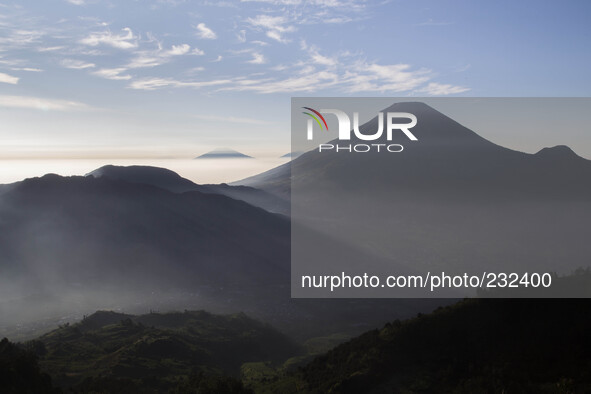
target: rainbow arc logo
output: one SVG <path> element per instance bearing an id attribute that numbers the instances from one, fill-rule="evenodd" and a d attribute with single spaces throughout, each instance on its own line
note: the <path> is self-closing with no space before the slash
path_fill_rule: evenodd
<path id="1" fill-rule="evenodd" d="M 321 114 L 321 113 L 309 107 L 302 107 L 302 108 L 312 112 L 315 114 L 313 114 L 309 112 L 302 112 L 302 113 L 311 117 L 317 122 L 321 129 L 321 131 L 325 126 L 327 132 L 328 131 L 328 127 L 327 123 L 325 119 Z M 324 125 L 324 127 L 320 121 L 320 119 L 321 119 Z"/>

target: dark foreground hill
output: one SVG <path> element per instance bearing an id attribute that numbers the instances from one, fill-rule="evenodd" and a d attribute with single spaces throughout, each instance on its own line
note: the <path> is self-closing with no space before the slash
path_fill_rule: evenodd
<path id="1" fill-rule="evenodd" d="M 215 315 L 201 311 L 186 311 L 182 313 L 150 314 L 135 316 L 112 312 L 98 312 L 73 325 L 65 325 L 26 345 L 38 353 L 40 366 L 52 376 L 55 384 L 65 388 L 71 387 L 84 392 L 95 390 L 99 392 L 132 392 L 164 392 L 183 383 L 189 375 L 195 381 L 200 376 L 238 376 L 242 363 L 262 361 L 277 364 L 301 352 L 300 347 L 278 331 L 243 314 L 227 315 Z"/>
<path id="2" fill-rule="evenodd" d="M 111 312 L 97 312 L 76 324 L 64 326 L 31 342 L 16 346 L 4 340 L 0 344 L 0 392 L 25 392 L 27 387 L 35 387 L 38 393 L 55 393 L 46 372 L 50 373 L 55 385 L 82 393 L 94 392 L 117 393 L 137 392 L 208 393 L 255 393 L 260 394 L 323 393 L 586 393 L 591 391 L 591 312 L 591 302 L 586 299 L 555 300 L 527 299 L 469 299 L 405 321 L 396 320 L 342 344 L 294 371 L 298 358 L 287 358 L 301 354 L 303 349 L 272 328 L 251 319 L 242 314 L 222 316 L 201 312 L 189 312 L 135 316 Z M 40 372 L 34 354 L 39 358 Z"/>
<path id="3" fill-rule="evenodd" d="M 283 377 L 274 382 L 261 385 L 257 392 L 262 393 L 468 393 L 587 393 L 591 391 L 591 304 L 588 299 L 548 300 L 516 299 L 512 300 L 472 299 L 405 321 L 395 321 L 383 327 L 366 333 L 338 347 L 319 357 L 298 372 Z"/>
<path id="4" fill-rule="evenodd" d="M 52 385 L 51 377 L 45 373 L 41 372 L 38 363 L 36 354 L 9 342 L 5 337 L 0 343 L 0 392 L 6 394 L 29 393 L 48 394 L 59 393 L 61 392 Z"/>

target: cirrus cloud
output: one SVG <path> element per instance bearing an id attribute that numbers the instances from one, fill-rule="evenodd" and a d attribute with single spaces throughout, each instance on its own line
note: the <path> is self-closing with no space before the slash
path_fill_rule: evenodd
<path id="1" fill-rule="evenodd" d="M 81 69 L 94 68 L 96 64 L 74 59 L 65 59 L 60 63 L 65 67 L 71 69 Z"/>
<path id="2" fill-rule="evenodd" d="M 420 93 L 425 93 L 429 95 L 444 95 L 457 94 L 465 92 L 470 90 L 470 88 L 460 86 L 456 86 L 449 84 L 443 84 L 436 82 L 430 82 L 427 86 L 416 91 Z"/>
<path id="3" fill-rule="evenodd" d="M 91 108 L 85 104 L 79 102 L 63 100 L 39 98 L 38 97 L 22 96 L 0 95 L 0 107 L 23 109 L 32 109 L 48 111 L 51 110 L 63 111 L 84 110 Z"/>
<path id="4" fill-rule="evenodd" d="M 122 75 L 123 71 L 124 72 L 128 70 L 125 68 L 104 68 L 96 71 L 91 74 L 104 78 L 112 80 L 128 80 L 132 78 L 131 75 L 126 74 Z"/>
<path id="5" fill-rule="evenodd" d="M 203 23 L 199 23 L 195 28 L 197 30 L 196 34 L 199 38 L 206 39 L 215 39 L 217 38 L 217 34 Z"/>
<path id="6" fill-rule="evenodd" d="M 251 18 L 247 18 L 246 22 L 252 27 L 256 29 L 265 31 L 266 36 L 276 41 L 283 43 L 287 43 L 290 41 L 284 37 L 284 33 L 289 33 L 295 31 L 295 27 L 289 24 L 287 18 L 283 16 L 274 16 L 265 14 L 261 14 Z"/>
<path id="7" fill-rule="evenodd" d="M 15 84 L 17 84 L 20 78 L 3 73 L 0 73 L 0 83 Z"/>
<path id="8" fill-rule="evenodd" d="M 137 48 L 138 45 L 137 40 L 137 36 L 135 36 L 130 28 L 127 27 L 122 29 L 123 34 L 114 34 L 110 31 L 96 32 L 91 34 L 87 37 L 80 40 L 80 43 L 90 46 L 97 46 L 103 44 L 119 49 L 130 49 Z"/>

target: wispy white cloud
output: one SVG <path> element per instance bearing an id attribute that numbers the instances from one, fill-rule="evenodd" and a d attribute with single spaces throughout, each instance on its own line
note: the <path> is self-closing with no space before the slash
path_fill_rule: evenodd
<path id="1" fill-rule="evenodd" d="M 88 28 L 97 27 L 106 27 L 110 25 L 110 23 L 105 21 L 101 18 L 97 16 L 79 16 L 78 19 L 84 23 Z M 84 0 L 84 3 L 87 4 L 91 2 L 95 3 L 101 0 Z"/>
<path id="2" fill-rule="evenodd" d="M 4 73 L 0 73 L 0 83 L 15 84 L 17 84 L 19 80 L 19 78 L 14 76 L 9 75 Z"/>
<path id="3" fill-rule="evenodd" d="M 338 16 L 334 17 L 328 18 L 323 19 L 323 23 L 328 24 L 342 24 L 352 22 L 354 19 L 352 17 L 346 16 Z"/>
<path id="4" fill-rule="evenodd" d="M 338 65 L 338 59 L 335 57 L 328 57 L 321 54 L 318 49 L 314 46 L 308 47 L 303 41 L 303 49 L 308 50 L 308 53 L 313 63 L 320 65 L 332 67 Z"/>
<path id="5" fill-rule="evenodd" d="M 125 68 L 104 68 L 93 72 L 92 74 L 104 78 L 114 80 L 129 80 L 133 77 L 127 74 L 121 75 L 128 70 Z"/>
<path id="6" fill-rule="evenodd" d="M 11 48 L 20 48 L 25 47 L 31 44 L 37 43 L 46 33 L 45 31 L 41 30 L 37 30 L 17 28 L 12 28 L 6 33 L 0 36 L 0 44 L 6 47 Z"/>
<path id="7" fill-rule="evenodd" d="M 10 108 L 33 109 L 49 111 L 47 110 L 68 111 L 87 110 L 91 108 L 85 104 L 79 102 L 62 100 L 38 98 L 37 97 L 21 96 L 0 95 L 0 107 Z"/>
<path id="8" fill-rule="evenodd" d="M 23 64 L 23 60 L 15 58 L 3 58 L 0 54 L 0 65 L 2 65 L 12 67 L 17 67 Z"/>
<path id="9" fill-rule="evenodd" d="M 200 23 L 194 28 L 198 31 L 196 33 L 199 38 L 206 39 L 216 39 L 217 37 L 216 33 L 208 27 L 207 27 L 205 23 Z"/>
<path id="10" fill-rule="evenodd" d="M 96 64 L 74 59 L 65 59 L 60 63 L 65 67 L 71 69 L 83 69 L 94 68 Z"/>
<path id="11" fill-rule="evenodd" d="M 431 77 L 432 71 L 424 69 L 413 70 L 411 66 L 407 64 L 402 64 L 382 65 L 375 63 L 360 63 L 353 66 L 351 69 L 346 71 L 343 77 L 343 82 L 346 86 L 346 91 L 351 93 L 362 92 L 389 92 L 398 93 L 412 90 L 427 82 Z"/>
<path id="12" fill-rule="evenodd" d="M 280 75 L 270 76 L 265 73 L 259 75 L 239 76 L 223 79 L 213 79 L 209 81 L 185 81 L 168 78 L 148 78 L 132 82 L 129 86 L 134 89 L 153 90 L 164 88 L 213 88 L 218 91 L 243 91 L 264 94 L 303 92 L 310 93 L 329 90 L 350 93 L 424 93 L 430 95 L 445 95 L 463 93 L 470 88 L 447 84 L 443 84 L 433 81 L 434 74 L 430 69 L 414 68 L 408 64 L 382 64 L 357 61 L 350 64 L 339 62 L 339 54 L 332 57 L 321 55 L 318 49 L 305 46 L 310 55 L 308 61 L 300 61 L 290 66 L 273 67 L 274 71 Z M 249 53 L 253 58 L 247 62 L 261 64 L 267 60 L 256 51 L 242 50 L 233 53 Z M 351 56 L 346 53 L 340 56 Z"/>
<path id="13" fill-rule="evenodd" d="M 240 7 L 235 3 L 230 1 L 210 1 L 206 0 L 201 3 L 202 5 L 207 6 L 211 6 L 223 8 L 236 8 Z"/>
<path id="14" fill-rule="evenodd" d="M 183 55 L 189 52 L 191 48 L 190 45 L 186 44 L 183 44 L 179 45 L 173 45 L 171 49 L 170 50 L 165 53 L 167 54 L 173 56 Z"/>
<path id="15" fill-rule="evenodd" d="M 312 92 L 336 86 L 339 81 L 339 76 L 335 73 L 326 71 L 314 72 L 310 70 L 303 74 L 283 79 L 266 80 L 246 79 L 235 80 L 232 84 L 221 89 L 222 90 L 247 91 L 266 94 L 277 93 L 300 92 Z"/>
<path id="16" fill-rule="evenodd" d="M 61 50 L 65 48 L 65 46 L 51 46 L 49 47 L 43 47 L 37 48 L 37 51 L 40 52 L 51 52 Z"/>
<path id="17" fill-rule="evenodd" d="M 181 85 L 176 81 L 171 79 L 165 78 L 147 78 L 134 81 L 129 85 L 130 88 L 140 90 L 154 90 L 159 88 L 170 87 L 170 86 L 174 87 L 178 87 Z"/>
<path id="18" fill-rule="evenodd" d="M 196 81 L 181 81 L 170 78 L 146 78 L 138 80 L 132 82 L 129 87 L 133 89 L 146 90 L 154 90 L 159 88 L 172 87 L 178 88 L 179 87 L 183 87 L 200 88 L 228 84 L 232 82 L 232 80 L 218 80 Z"/>
<path id="19" fill-rule="evenodd" d="M 205 68 L 201 66 L 197 67 L 194 67 L 186 71 L 185 70 L 185 74 L 189 75 L 197 73 L 201 73 L 201 72 L 205 71 Z"/>
<path id="20" fill-rule="evenodd" d="M 157 50 L 145 51 L 140 51 L 136 52 L 136 56 L 124 67 L 129 68 L 142 68 L 155 67 L 170 62 L 172 57 L 180 56 L 188 54 L 191 50 L 190 44 L 172 45 L 171 49 L 164 50 L 159 43 Z M 198 52 L 193 51 L 192 54 L 199 54 L 198 49 L 195 50 Z"/>
<path id="21" fill-rule="evenodd" d="M 266 59 L 264 55 L 260 53 L 256 52 L 253 52 L 252 55 L 252 59 L 248 61 L 247 62 L 247 63 L 256 64 L 264 64 L 266 63 Z"/>
<path id="22" fill-rule="evenodd" d="M 363 93 L 423 93 L 431 95 L 455 94 L 465 92 L 470 88 L 437 82 L 436 71 L 407 64 L 367 60 L 365 53 L 347 53 L 343 51 L 328 51 L 304 40 L 316 40 L 307 34 L 309 29 L 305 24 L 344 23 L 369 15 L 362 11 L 369 7 L 367 0 L 250 0 L 260 6 L 251 5 L 248 11 L 220 20 L 208 19 L 203 15 L 190 14 L 194 22 L 186 21 L 184 33 L 190 35 L 183 41 L 167 42 L 182 36 L 182 29 L 173 34 L 169 31 L 139 31 L 135 24 L 120 30 L 110 29 L 99 17 L 77 18 L 63 21 L 64 30 L 50 30 L 46 24 L 17 24 L 28 28 L 10 27 L 5 35 L 0 34 L 0 48 L 24 46 L 35 52 L 57 52 L 63 59 L 60 64 L 68 69 L 87 70 L 88 74 L 111 80 L 125 81 L 123 85 L 133 89 L 150 90 L 170 88 L 184 88 L 205 89 L 212 93 L 220 90 L 241 91 L 265 94 L 298 92 Z M 14 62 L 21 55 L 16 51 L 17 56 L 7 56 L 0 61 L 6 72 L 32 70 L 44 63 Z M 205 54 L 203 49 L 191 47 L 189 39 L 192 34 L 202 39 L 211 40 L 219 38 L 226 40 L 217 51 L 203 43 L 208 56 L 200 59 L 195 56 Z M 0 74 L 0 82 L 17 84 L 20 73 Z M 200 67 L 223 59 L 228 67 Z M 253 67 L 244 67 L 244 63 L 256 65 L 257 74 L 244 74 Z M 72 0 L 81 4 L 95 3 L 95 0 Z M 269 44 L 278 43 L 286 44 L 285 50 Z M 55 56 L 37 56 L 54 62 Z M 161 0 L 173 6 L 178 0 Z M 113 52 L 110 48 L 122 49 L 126 52 Z M 77 73 L 77 77 L 83 78 L 87 73 Z M 194 58 L 181 61 L 186 55 Z M 170 63 L 170 67 L 156 67 Z M 230 33 L 221 35 L 227 29 Z"/>
<path id="23" fill-rule="evenodd" d="M 444 95 L 457 94 L 469 91 L 470 88 L 448 84 L 443 84 L 436 82 L 431 82 L 425 87 L 416 91 L 419 93 L 425 93 L 429 95 Z"/>
<path id="24" fill-rule="evenodd" d="M 87 37 L 81 40 L 80 43 L 91 46 L 97 46 L 103 44 L 119 49 L 130 49 L 137 48 L 138 45 L 137 40 L 137 36 L 134 35 L 131 29 L 127 27 L 121 30 L 124 32 L 121 34 L 114 34 L 110 31 L 98 32 L 92 33 Z"/>
<path id="25" fill-rule="evenodd" d="M 282 16 L 275 16 L 264 14 L 255 16 L 254 18 L 247 18 L 247 23 L 252 27 L 259 30 L 263 30 L 268 37 L 276 41 L 283 43 L 289 42 L 289 40 L 284 37 L 284 34 L 292 32 L 296 30 L 294 26 L 290 25 L 286 17 Z"/>
<path id="26" fill-rule="evenodd" d="M 36 72 L 43 72 L 44 70 L 39 68 L 25 67 L 14 67 L 10 70 L 17 71 Z"/>
<path id="27" fill-rule="evenodd" d="M 267 63 L 266 57 L 259 51 L 253 48 L 245 48 L 247 49 L 235 50 L 228 50 L 228 52 L 238 56 L 249 55 L 249 60 L 246 61 L 246 63 L 255 64 L 263 64 Z"/>
<path id="28" fill-rule="evenodd" d="M 65 0 L 69 3 L 75 5 L 85 5 L 85 0 Z"/>
<path id="29" fill-rule="evenodd" d="M 159 66 L 168 62 L 168 59 L 163 57 L 141 54 L 132 59 L 126 66 L 126 68 L 143 68 L 154 67 Z"/>

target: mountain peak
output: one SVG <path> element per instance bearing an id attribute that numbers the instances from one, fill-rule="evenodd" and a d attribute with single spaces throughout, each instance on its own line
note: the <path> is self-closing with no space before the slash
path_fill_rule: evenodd
<path id="1" fill-rule="evenodd" d="M 197 159 L 205 159 L 226 158 L 252 158 L 252 157 L 232 149 L 224 148 L 218 148 L 194 158 Z"/>
<path id="2" fill-rule="evenodd" d="M 426 111 L 424 110 L 431 111 L 437 111 L 426 103 L 418 101 L 410 101 L 406 102 L 400 102 L 394 103 L 384 110 L 384 112 L 390 112 L 402 110 L 413 110 Z"/>
<path id="3" fill-rule="evenodd" d="M 86 176 L 90 176 L 99 177 L 103 176 L 110 177 L 117 176 L 123 174 L 128 174 L 132 173 L 140 175 L 163 175 L 172 177 L 177 178 L 181 178 L 178 174 L 173 171 L 164 168 L 151 166 L 145 166 L 137 165 L 127 166 L 105 165 L 85 175 Z"/>
<path id="4" fill-rule="evenodd" d="M 175 172 L 164 168 L 149 166 L 141 166 L 137 165 L 131 166 L 125 166 L 105 165 L 85 175 L 97 178 L 103 177 L 117 180 L 121 180 L 130 182 L 148 184 L 175 192 L 181 192 L 193 190 L 198 186 L 191 181 L 182 177 Z"/>
<path id="5" fill-rule="evenodd" d="M 535 154 L 536 156 L 544 158 L 557 159 L 563 159 L 568 158 L 566 159 L 580 158 L 572 149 L 565 145 L 558 145 L 553 147 L 547 147 L 542 149 Z"/>
<path id="6" fill-rule="evenodd" d="M 481 148 L 488 149 L 496 147 L 496 145 L 454 120 L 430 106 L 422 102 L 399 102 L 391 105 L 381 111 L 382 113 L 395 112 L 405 112 L 415 115 L 417 119 L 417 124 L 411 130 L 413 134 L 418 138 L 421 146 L 431 146 L 436 145 L 438 149 L 444 147 L 455 149 L 470 149 Z M 378 129 L 378 118 L 377 116 L 361 126 L 360 129 L 364 134 L 371 134 Z M 394 142 L 409 141 L 402 133 L 397 133 L 392 136 Z M 408 120 L 402 120 L 402 123 L 408 123 Z"/>

